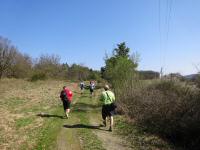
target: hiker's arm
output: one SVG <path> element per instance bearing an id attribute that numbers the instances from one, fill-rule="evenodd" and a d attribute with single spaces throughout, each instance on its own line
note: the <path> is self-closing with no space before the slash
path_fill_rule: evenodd
<path id="1" fill-rule="evenodd" d="M 60 96 L 61 100 L 65 99 L 66 97 L 66 93 L 65 92 L 61 92 Z"/>
<path id="2" fill-rule="evenodd" d="M 112 98 L 114 103 L 115 101 L 115 97 L 114 92 L 112 97 L 114 98 Z"/>

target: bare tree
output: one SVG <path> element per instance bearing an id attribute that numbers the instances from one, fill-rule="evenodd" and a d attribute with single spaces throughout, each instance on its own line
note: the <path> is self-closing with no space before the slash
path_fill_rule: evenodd
<path id="1" fill-rule="evenodd" d="M 7 39 L 2 37 L 0 37 L 0 79 L 1 79 L 6 70 L 10 69 L 11 66 L 14 60 L 14 58 L 17 52 L 17 50 L 12 44 L 11 46 L 11 42 Z"/>
<path id="2" fill-rule="evenodd" d="M 11 65 L 10 69 L 6 72 L 6 75 L 11 77 L 20 78 L 25 78 L 30 76 L 32 72 L 32 58 L 26 54 L 22 54 L 19 52 L 17 52 L 17 53 L 12 64 Z"/>
<path id="3" fill-rule="evenodd" d="M 60 61 L 60 57 L 57 55 L 49 55 L 45 54 L 47 55 L 41 55 L 39 59 L 37 60 L 35 65 L 34 67 L 36 71 L 41 72 L 45 74 L 49 77 L 55 77 L 59 74 L 61 66 Z"/>

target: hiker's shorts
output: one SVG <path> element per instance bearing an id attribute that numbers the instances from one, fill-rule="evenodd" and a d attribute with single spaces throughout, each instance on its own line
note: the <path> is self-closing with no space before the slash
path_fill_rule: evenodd
<path id="1" fill-rule="evenodd" d="M 63 107 L 65 112 L 66 109 L 70 109 L 70 106 L 71 102 L 67 100 L 68 101 L 64 100 L 63 101 Z"/>
<path id="2" fill-rule="evenodd" d="M 115 114 L 115 110 L 112 106 L 111 104 L 107 105 L 103 105 L 102 108 L 102 118 L 105 120 L 108 115 L 109 117 L 114 115 Z"/>
<path id="3" fill-rule="evenodd" d="M 93 93 L 94 91 L 94 89 L 90 88 L 90 93 Z"/>

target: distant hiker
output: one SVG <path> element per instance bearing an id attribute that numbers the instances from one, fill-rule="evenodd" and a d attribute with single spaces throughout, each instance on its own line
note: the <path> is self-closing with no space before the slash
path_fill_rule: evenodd
<path id="1" fill-rule="evenodd" d="M 90 81 L 90 83 L 89 87 L 91 96 L 92 96 L 94 91 L 95 85 L 94 81 Z"/>
<path id="2" fill-rule="evenodd" d="M 101 95 L 100 100 L 101 101 L 103 105 L 102 106 L 102 115 L 104 127 L 105 125 L 106 127 L 107 117 L 110 117 L 110 126 L 109 131 L 112 131 L 113 127 L 113 116 L 115 113 L 115 108 L 116 108 L 114 104 L 115 100 L 115 96 L 113 92 L 109 90 L 109 86 L 107 85 L 105 85 L 104 88 L 105 92 L 104 90 Z"/>
<path id="3" fill-rule="evenodd" d="M 67 118 L 69 118 L 70 106 L 72 99 L 73 94 L 72 93 L 69 89 L 66 88 L 66 86 L 64 86 L 63 89 L 60 94 L 60 97 L 63 103 L 64 111 Z"/>
<path id="4" fill-rule="evenodd" d="M 81 93 L 82 95 L 85 85 L 83 81 L 82 81 L 80 84 Z"/>

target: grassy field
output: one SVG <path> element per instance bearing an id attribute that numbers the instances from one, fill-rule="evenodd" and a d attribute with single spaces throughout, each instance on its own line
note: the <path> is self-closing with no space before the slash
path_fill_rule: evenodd
<path id="1" fill-rule="evenodd" d="M 4 79 L 0 81 L 0 150 L 9 149 L 21 150 L 30 149 L 39 150 L 50 149 L 54 150 L 55 149 L 61 150 L 70 149 L 99 150 L 110 149 L 108 150 L 121 149 L 119 150 L 132 149 L 138 150 L 143 149 L 162 150 L 172 149 L 169 145 L 158 137 L 142 132 L 139 128 L 128 125 L 122 116 L 115 116 L 115 127 L 113 133 L 108 132 L 108 127 L 101 127 L 102 120 L 101 119 L 101 106 L 98 99 L 101 89 L 98 90 L 93 97 L 90 97 L 88 90 L 85 90 L 84 94 L 81 94 L 76 83 L 61 81 L 56 81 L 50 80 L 44 81 L 30 82 L 22 80 L 10 79 Z M 64 114 L 62 104 L 59 97 L 60 91 L 65 84 L 72 89 L 74 96 L 70 117 L 69 119 L 63 119 Z"/>
<path id="2" fill-rule="evenodd" d="M 63 81 L 46 81 L 30 82 L 22 80 L 10 79 L 3 79 L 0 83 L 0 122 L 0 149 L 53 149 L 61 146 L 57 145 L 61 141 L 57 141 L 61 129 L 63 129 L 63 125 L 69 126 L 72 126 L 77 123 L 82 124 L 89 124 L 87 117 L 86 111 L 81 111 L 76 107 L 80 107 L 84 103 L 80 101 L 79 103 L 75 104 L 78 99 L 79 94 L 76 94 L 78 89 L 77 84 L 73 83 L 67 83 Z M 62 137 L 67 139 L 69 143 L 68 148 L 72 145 L 72 150 L 73 147 L 87 149 L 104 149 L 101 147 L 101 143 L 91 131 L 86 128 L 75 128 L 66 130 L 67 137 Z M 63 111 L 62 104 L 59 97 L 60 90 L 62 89 L 63 85 L 67 85 L 69 88 L 73 90 L 75 94 L 74 99 L 74 105 L 72 116 L 69 120 L 63 119 Z"/>
<path id="3" fill-rule="evenodd" d="M 61 104 L 59 100 L 59 92 L 65 82 L 59 81 L 41 81 L 33 83 L 21 80 L 9 79 L 9 80 L 5 79 L 0 82 L 0 115 L 1 119 L 0 120 L 0 138 L 1 136 L 0 145 L 0 149 L 33 149 L 38 146 L 39 141 L 43 138 L 43 133 L 44 135 L 45 130 L 51 123 L 55 125 L 54 130 L 58 130 L 56 124 L 60 124 L 61 119 L 55 118 L 52 120 L 48 120 L 48 118 L 42 118 L 37 116 L 38 114 L 43 113 L 56 113 L 59 115 L 63 115 L 59 108 L 60 108 Z"/>

